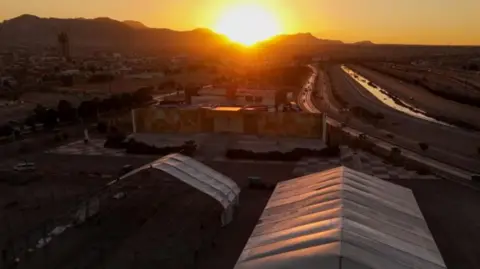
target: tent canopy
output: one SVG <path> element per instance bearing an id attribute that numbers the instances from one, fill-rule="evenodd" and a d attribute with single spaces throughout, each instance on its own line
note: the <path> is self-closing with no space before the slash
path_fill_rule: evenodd
<path id="1" fill-rule="evenodd" d="M 234 205 L 238 204 L 239 200 L 240 189 L 236 183 L 231 179 L 207 166 L 189 157 L 179 154 L 171 154 L 136 169 L 122 176 L 120 180 L 127 178 L 144 170 L 151 169 L 157 169 L 169 174 L 181 181 L 210 196 L 219 202 L 226 211 L 228 211 L 227 216 L 228 219 L 223 220 L 228 223 L 231 219 L 232 211 Z"/>
<path id="2" fill-rule="evenodd" d="M 446 267 L 413 195 L 410 190 L 345 167 L 341 167 L 283 182 L 278 184 L 239 259 L 235 268 L 301 268 L 305 269 L 314 268 L 355 268 L 392 269 L 423 268 L 440 269 Z"/>

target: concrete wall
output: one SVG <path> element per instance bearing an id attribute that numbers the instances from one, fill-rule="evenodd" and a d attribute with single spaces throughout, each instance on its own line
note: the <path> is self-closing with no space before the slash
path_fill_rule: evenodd
<path id="1" fill-rule="evenodd" d="M 297 113 L 276 113 L 256 111 L 245 111 L 237 112 L 206 110 L 202 109 L 190 110 L 181 110 L 173 108 L 144 108 L 135 110 L 134 114 L 137 132 L 144 133 L 198 133 L 202 132 L 225 133 L 234 133 L 258 135 L 288 137 L 321 138 L 322 134 L 322 116 L 319 114 Z"/>
<path id="2" fill-rule="evenodd" d="M 257 102 L 253 99 L 242 96 L 237 96 L 234 101 L 229 100 L 226 96 L 205 95 L 199 96 L 192 96 L 191 103 L 195 105 L 202 104 L 206 104 L 233 105 L 237 105 L 241 106 L 246 105 L 258 105 L 275 106 L 275 98 L 267 96 L 265 97 L 261 97 L 261 101 Z"/>

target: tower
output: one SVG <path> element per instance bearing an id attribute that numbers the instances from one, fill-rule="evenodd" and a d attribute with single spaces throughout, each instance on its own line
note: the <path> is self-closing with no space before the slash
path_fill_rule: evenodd
<path id="1" fill-rule="evenodd" d="M 70 60 L 70 47 L 68 34 L 66 32 L 62 32 L 58 34 L 57 38 L 61 49 L 61 53 L 62 57 L 66 60 Z"/>

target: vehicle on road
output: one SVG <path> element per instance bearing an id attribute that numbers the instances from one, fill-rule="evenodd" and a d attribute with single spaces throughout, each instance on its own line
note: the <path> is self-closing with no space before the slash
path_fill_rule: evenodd
<path id="1" fill-rule="evenodd" d="M 35 163 L 29 162 L 23 162 L 16 164 L 13 168 L 13 170 L 21 172 L 35 171 L 36 170 L 36 166 Z"/>

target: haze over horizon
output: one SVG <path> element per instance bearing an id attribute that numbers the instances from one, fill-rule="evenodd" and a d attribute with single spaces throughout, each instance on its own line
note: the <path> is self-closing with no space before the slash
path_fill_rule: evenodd
<path id="1" fill-rule="evenodd" d="M 82 0 L 72 0 L 67 2 L 58 0 L 45 0 L 37 2 L 26 0 L 3 0 L 0 9 L 0 20 L 6 20 L 24 14 L 31 14 L 41 17 L 74 18 L 82 17 L 86 18 L 107 17 L 118 20 L 133 20 L 141 22 L 150 27 L 180 30 L 189 30 L 197 28 L 208 28 L 219 31 L 218 21 L 225 17 L 232 6 L 249 4 L 262 7 L 265 12 L 258 15 L 269 14 L 277 23 L 257 35 L 246 37 L 238 34 L 239 30 L 235 28 L 237 35 L 232 38 L 247 44 L 273 34 L 309 32 L 320 38 L 339 40 L 346 42 L 353 42 L 367 40 L 377 43 L 444 45 L 480 45 L 480 35 L 475 35 L 475 25 L 480 25 L 480 17 L 475 15 L 480 8 L 480 1 L 472 0 L 465 0 L 461 2 L 450 0 L 424 0 L 419 2 L 414 0 L 395 1 L 371 0 L 360 1 L 348 0 L 329 1 L 325 0 L 262 0 L 256 1 L 220 0 L 199 0 L 165 1 L 143 0 L 134 1 L 126 0 Z M 237 26 L 227 22 L 222 24 L 228 27 L 227 32 Z M 255 23 L 249 27 L 254 28 Z"/>

